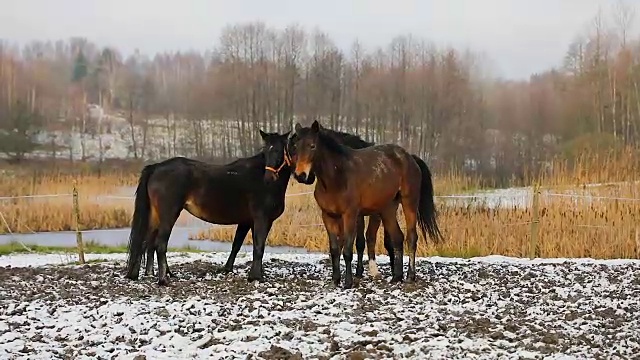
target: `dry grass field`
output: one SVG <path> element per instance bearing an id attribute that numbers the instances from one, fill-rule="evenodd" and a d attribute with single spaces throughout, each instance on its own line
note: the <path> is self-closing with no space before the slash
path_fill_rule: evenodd
<path id="1" fill-rule="evenodd" d="M 630 151 L 608 156 L 583 156 L 572 169 L 563 161 L 552 163 L 553 171 L 543 177 L 532 177 L 525 182 L 540 184 L 538 238 L 536 255 L 542 257 L 630 258 L 639 256 L 640 201 L 629 200 L 640 198 L 640 185 L 635 181 L 640 167 L 634 153 Z M 419 255 L 468 256 L 495 254 L 511 256 L 528 256 L 531 237 L 533 214 L 530 189 L 512 189 L 503 191 L 517 202 L 509 206 L 496 206 L 495 202 L 500 200 L 499 195 L 489 193 L 476 199 L 458 199 L 438 198 L 439 217 L 438 221 L 447 241 L 436 248 L 421 239 L 419 249 Z M 17 196 L 39 194 L 71 194 L 73 181 L 77 181 L 80 205 L 80 223 L 82 229 L 117 228 L 129 226 L 133 200 L 101 198 L 106 195 L 123 195 L 122 186 L 135 186 L 138 174 L 129 172 L 106 174 L 100 177 L 93 175 L 73 175 L 49 172 L 44 175 L 33 175 L 8 168 L 0 179 L 0 196 Z M 7 226 L 16 233 L 69 230 L 74 229 L 72 199 L 69 195 L 60 197 L 1 200 L 0 205 L 0 233 L 8 233 Z M 325 231 L 312 195 L 288 196 L 286 211 L 275 223 L 268 239 L 268 244 L 304 247 L 310 250 L 328 251 L 328 244 Z M 479 181 L 451 172 L 445 174 L 435 174 L 436 195 L 468 194 L 478 188 Z M 231 241 L 235 227 L 215 227 L 192 236 L 196 239 L 211 239 Z M 313 186 L 306 186 L 292 182 L 288 194 L 295 194 L 313 191 Z M 378 234 L 377 251 L 384 254 L 381 229 Z M 594 196 L 616 198 L 612 199 L 591 198 Z M 191 216 L 183 213 L 181 221 Z M 400 224 L 404 227 L 404 221 L 400 213 Z"/>
<path id="2" fill-rule="evenodd" d="M 637 258 L 640 244 L 638 238 L 640 227 L 640 203 L 633 201 L 599 201 L 589 203 L 588 199 L 577 199 L 540 195 L 537 255 L 543 257 Z M 508 256 L 528 256 L 532 230 L 533 213 L 531 207 L 491 207 L 483 205 L 482 199 L 471 205 L 463 206 L 447 205 L 444 200 L 438 199 L 439 214 L 438 223 L 447 241 L 437 247 L 421 241 L 417 252 L 421 255 L 461 256 L 467 257 L 497 254 Z M 268 239 L 269 245 L 283 245 L 304 247 L 310 250 L 328 251 L 328 243 L 325 230 L 321 223 L 319 211 L 311 196 L 296 196 L 288 199 L 286 212 L 276 221 Z M 595 186 L 586 193 L 602 196 L 628 197 L 637 196 L 638 186 Z M 199 233 L 195 239 L 215 239 L 232 240 L 235 229 L 230 227 L 218 227 Z M 377 253 L 384 253 L 382 241 L 382 230 L 378 230 Z M 404 227 L 402 214 L 399 209 L 400 224 Z"/>
<path id="3" fill-rule="evenodd" d="M 137 174 L 115 173 L 99 177 L 95 175 L 85 174 L 71 174 L 64 172 L 50 171 L 42 173 L 37 173 L 20 169 L 9 168 L 0 178 L 0 197 L 19 197 L 14 199 L 0 199 L 0 211 L 5 219 L 0 219 L 0 233 L 6 233 L 10 231 L 16 233 L 23 233 L 47 231 L 65 231 L 75 229 L 72 193 L 75 180 L 79 196 L 81 229 L 93 229 L 127 227 L 130 221 L 131 211 L 129 201 L 109 201 L 99 197 L 113 192 L 120 187 L 134 184 L 137 178 Z M 31 196 L 34 195 L 57 195 L 50 197 L 32 197 L 20 198 L 20 196 Z"/>

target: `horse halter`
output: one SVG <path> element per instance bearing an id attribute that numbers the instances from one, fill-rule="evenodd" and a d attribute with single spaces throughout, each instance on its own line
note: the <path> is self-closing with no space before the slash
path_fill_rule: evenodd
<path id="1" fill-rule="evenodd" d="M 265 170 L 267 170 L 273 172 L 276 177 L 278 177 L 280 171 L 286 166 L 290 166 L 291 164 L 291 159 L 289 155 L 287 150 L 287 146 L 285 146 L 283 154 L 283 162 L 277 169 L 266 165 Z"/>

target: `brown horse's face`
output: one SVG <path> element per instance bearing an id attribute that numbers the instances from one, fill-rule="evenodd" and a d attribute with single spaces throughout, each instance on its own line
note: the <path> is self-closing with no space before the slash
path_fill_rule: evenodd
<path id="1" fill-rule="evenodd" d="M 294 130 L 290 136 L 287 143 L 287 149 L 291 160 L 292 172 L 293 173 L 295 169 L 295 165 L 297 157 L 296 146 L 296 142 L 298 138 L 297 134 Z M 315 175 L 312 170 L 311 174 L 307 174 L 306 181 L 304 181 L 300 178 L 294 176 L 298 182 L 307 185 L 312 185 L 315 181 Z"/>
<path id="2" fill-rule="evenodd" d="M 310 128 L 303 128 L 298 124 L 296 124 L 296 131 L 295 140 L 293 143 L 292 151 L 295 155 L 293 157 L 293 162 L 295 163 L 294 174 L 295 179 L 302 183 L 307 183 L 312 173 L 312 166 L 316 151 L 319 129 L 319 125 L 316 120 Z"/>

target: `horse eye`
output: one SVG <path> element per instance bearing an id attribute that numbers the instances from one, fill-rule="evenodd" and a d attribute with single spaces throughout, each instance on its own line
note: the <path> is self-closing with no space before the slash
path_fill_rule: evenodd
<path id="1" fill-rule="evenodd" d="M 313 150 L 316 148 L 316 147 L 315 143 L 311 143 L 313 144 L 310 144 L 310 149 Z"/>

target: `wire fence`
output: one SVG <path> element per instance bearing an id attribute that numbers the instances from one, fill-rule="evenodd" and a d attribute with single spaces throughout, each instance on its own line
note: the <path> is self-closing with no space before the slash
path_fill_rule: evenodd
<path id="1" fill-rule="evenodd" d="M 538 246 L 538 240 L 541 217 L 540 200 L 544 198 L 548 199 L 561 198 L 590 201 L 596 200 L 605 201 L 614 201 L 635 203 L 640 202 L 640 198 L 615 196 L 604 196 L 589 194 L 582 194 L 562 193 L 545 191 L 541 193 L 540 188 L 535 186 L 517 195 L 499 195 L 492 193 L 449 195 L 434 196 L 434 198 L 445 201 L 450 200 L 474 200 L 491 199 L 500 204 L 500 200 L 507 199 L 513 202 L 521 201 L 527 209 L 531 209 L 531 219 L 527 221 L 507 222 L 496 222 L 494 226 L 507 228 L 521 226 L 530 226 L 529 258 L 535 257 Z M 83 263 L 83 256 L 82 231 L 80 231 L 78 197 L 77 189 L 74 183 L 73 193 L 47 194 L 38 194 L 0 197 L 0 205 L 4 202 L 13 202 L 32 199 L 67 198 L 73 198 L 73 210 L 75 217 L 75 231 L 78 239 L 77 244 L 79 251 L 79 257 Z M 93 198 L 99 201 L 104 200 L 126 200 L 133 201 L 135 197 L 122 195 L 99 195 L 85 198 Z M 611 228 L 616 225 L 582 224 L 571 224 L 578 228 L 591 228 L 602 229 Z M 0 220 L 10 235 L 14 234 L 3 212 L 0 208 Z M 313 227 L 323 227 L 322 222 L 307 224 L 291 224 L 291 226 L 304 228 Z M 304 196 L 314 194 L 313 190 L 284 195 L 288 198 Z M 176 229 L 187 230 L 203 230 L 203 227 L 176 227 Z M 224 228 L 235 227 L 235 225 L 222 225 L 210 224 L 212 228 Z M 18 241 L 26 251 L 33 251 L 27 245 Z M 455 226 L 446 228 L 452 230 L 464 228 Z M 113 229 L 117 231 L 130 231 L 127 229 Z M 638 236 L 638 229 L 636 229 L 636 239 Z"/>
<path id="2" fill-rule="evenodd" d="M 640 201 L 640 198 L 620 197 L 614 197 L 589 195 L 554 193 L 541 193 L 540 196 L 572 198 L 578 198 L 600 200 L 638 201 Z M 0 201 L 10 201 L 22 199 L 54 198 L 63 197 L 72 197 L 73 193 L 62 193 L 58 194 L 37 194 L 29 195 L 7 196 L 0 196 Z M 436 199 L 478 199 L 489 198 L 494 199 L 504 197 L 509 197 L 490 193 L 486 194 L 460 195 L 437 195 L 433 197 Z M 101 199 L 130 200 L 134 200 L 136 196 L 115 195 L 99 195 L 88 198 Z M 284 197 L 294 197 L 314 194 L 313 190 L 307 192 L 303 192 L 288 194 Z M 513 196 L 513 198 L 524 197 L 524 195 L 519 196 Z"/>
<path id="3" fill-rule="evenodd" d="M 30 195 L 10 196 L 4 196 L 0 197 L 0 201 L 6 201 L 22 199 L 31 199 L 46 198 L 67 197 L 71 197 L 74 195 L 72 194 L 38 194 L 34 195 Z M 125 197 L 128 198 L 130 197 Z"/>

